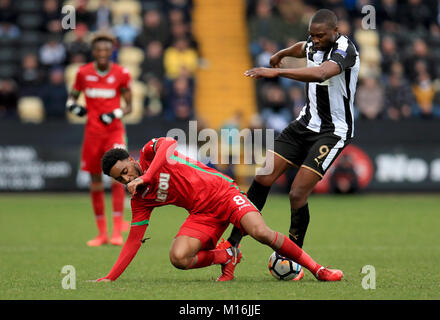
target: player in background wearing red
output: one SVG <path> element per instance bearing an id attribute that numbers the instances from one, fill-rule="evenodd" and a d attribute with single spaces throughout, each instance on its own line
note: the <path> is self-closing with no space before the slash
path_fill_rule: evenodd
<path id="1" fill-rule="evenodd" d="M 108 150 L 116 147 L 125 148 L 126 144 L 124 125 L 121 121 L 122 117 L 130 113 L 132 109 L 131 105 L 130 76 L 126 69 L 110 60 L 112 54 L 114 41 L 113 36 L 106 34 L 96 34 L 91 43 L 94 61 L 84 65 L 79 68 L 73 88 L 66 104 L 66 108 L 75 115 L 82 117 L 87 115 L 87 120 L 82 148 L 81 169 L 89 172 L 91 177 L 90 191 L 93 209 L 97 226 L 99 233 L 97 237 L 87 242 L 87 246 L 100 246 L 109 242 L 107 230 L 107 225 L 105 212 L 104 189 L 102 181 L 101 159 L 103 154 Z M 127 231 L 130 223 L 123 221 L 125 194 L 125 187 L 113 181 L 111 188 L 113 213 L 113 229 L 110 243 L 114 245 L 123 245 L 122 231 Z M 86 107 L 76 104 L 81 91 L 85 94 Z M 125 109 L 120 106 L 121 94 L 126 103 Z"/>
<path id="2" fill-rule="evenodd" d="M 109 273 L 96 281 L 114 281 L 119 277 L 133 259 L 142 243 L 142 239 L 149 223 L 152 210 L 156 207 L 172 204 L 186 209 L 190 214 L 182 225 L 173 242 L 170 252 L 170 261 L 177 268 L 185 270 L 205 267 L 220 263 L 222 272 L 217 281 L 228 281 L 233 279 L 236 264 L 240 262 L 242 255 L 238 248 L 216 249 L 216 243 L 231 222 L 244 234 L 248 234 L 260 242 L 269 246 L 281 255 L 293 260 L 305 267 L 320 281 L 339 281 L 343 275 L 340 270 L 327 269 L 318 264 L 305 252 L 286 236 L 272 230 L 266 225 L 258 209 L 254 206 L 231 178 L 200 162 L 189 158 L 176 151 L 177 143 L 175 139 L 162 137 L 148 142 L 141 150 L 139 162 L 135 161 L 124 149 L 112 149 L 105 153 L 102 160 L 103 172 L 126 186 L 131 195 L 132 222 L 129 235 L 115 264 Z"/>

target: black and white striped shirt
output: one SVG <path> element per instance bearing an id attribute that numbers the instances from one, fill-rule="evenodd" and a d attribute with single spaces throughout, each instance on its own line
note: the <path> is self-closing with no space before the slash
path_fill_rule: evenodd
<path id="1" fill-rule="evenodd" d="M 353 43 L 345 35 L 340 35 L 332 47 L 326 51 L 318 51 L 314 50 L 311 37 L 307 40 L 306 49 L 307 67 L 318 66 L 325 61 L 331 61 L 338 64 L 341 68 L 342 72 L 321 83 L 313 82 L 306 83 L 306 103 L 297 119 L 302 124 L 310 130 L 320 133 L 325 132 L 331 132 L 345 140 L 354 136 L 354 99 L 360 64 L 359 54 Z"/>

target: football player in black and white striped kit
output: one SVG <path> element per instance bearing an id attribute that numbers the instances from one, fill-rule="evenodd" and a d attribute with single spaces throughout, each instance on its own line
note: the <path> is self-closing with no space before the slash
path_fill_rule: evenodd
<path id="1" fill-rule="evenodd" d="M 267 157 L 263 173 L 273 165 L 272 174 L 257 174 L 247 194 L 249 199 L 262 211 L 271 186 L 290 166 L 298 167 L 298 172 L 292 184 L 289 195 L 291 206 L 291 223 L 289 231 L 290 237 L 298 246 L 302 247 L 309 221 L 308 198 L 317 183 L 321 180 L 325 173 L 354 135 L 353 104 L 360 65 L 359 54 L 354 44 L 345 36 L 338 33 L 336 16 L 331 10 L 321 9 L 314 14 L 309 23 L 309 39 L 299 42 L 288 48 L 281 50 L 272 56 L 270 62 L 272 68 L 255 68 L 245 72 L 246 77 L 261 78 L 285 77 L 306 83 L 306 103 L 297 119 L 290 123 L 275 140 L 274 150 L 269 150 L 268 156 L 272 156 L 271 162 Z M 283 57 L 307 58 L 307 64 L 305 68 L 286 69 L 280 68 Z M 238 246 L 242 236 L 234 229 L 228 241 L 233 245 Z"/>

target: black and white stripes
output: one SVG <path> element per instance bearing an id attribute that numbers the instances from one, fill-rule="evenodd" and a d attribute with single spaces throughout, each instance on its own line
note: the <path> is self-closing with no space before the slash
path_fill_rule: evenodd
<path id="1" fill-rule="evenodd" d="M 309 36 L 306 46 L 307 67 L 318 66 L 326 61 L 331 61 L 338 64 L 343 72 L 321 83 L 313 82 L 306 83 L 306 104 L 302 110 L 297 120 L 309 129 L 315 132 L 331 132 L 345 140 L 354 136 L 354 97 L 359 70 L 360 61 L 359 54 L 354 45 L 346 36 L 340 35 L 337 39 L 333 47 L 325 51 L 315 51 L 313 47 L 313 42 Z"/>

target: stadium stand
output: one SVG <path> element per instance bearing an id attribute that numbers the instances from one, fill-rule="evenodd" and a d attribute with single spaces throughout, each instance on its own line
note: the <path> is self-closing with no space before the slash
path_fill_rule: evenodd
<path id="1" fill-rule="evenodd" d="M 362 120 L 416 118 L 440 118 L 440 28 L 437 14 L 439 10 L 437 1 L 431 0 L 384 1 L 326 0 L 247 0 L 244 7 L 242 2 L 224 0 L 221 4 L 202 0 L 118 0 L 15 0 L 1 0 L 0 5 L 0 79 L 11 82 L 19 100 L 29 96 L 42 99 L 40 87 L 49 82 L 51 69 L 64 68 L 67 89 L 73 82 L 73 77 L 78 67 L 91 59 L 89 41 L 91 33 L 100 30 L 111 30 L 118 38 L 113 59 L 129 69 L 133 77 L 136 99 L 134 113 L 125 120 L 129 123 L 137 123 L 144 117 L 160 116 L 170 120 L 202 119 L 210 126 L 219 128 L 239 114 L 247 128 L 262 119 L 264 125 L 280 128 L 297 115 L 304 100 L 301 83 L 283 79 L 274 81 L 260 80 L 256 86 L 242 77 L 242 71 L 251 66 L 266 66 L 270 56 L 277 50 L 307 37 L 308 20 L 317 8 L 329 8 L 336 12 L 340 21 L 340 32 L 350 37 L 361 52 L 362 64 L 356 99 L 357 111 L 356 118 Z M 76 29 L 64 30 L 61 24 L 63 17 L 60 9 L 65 5 L 72 5 L 76 11 Z M 373 5 L 376 12 L 375 29 L 362 28 L 362 8 L 366 5 Z M 2 109 L 10 102 L 9 93 L 2 89 L 0 95 Z M 0 112 L 1 117 L 12 118 L 19 102 L 7 112 Z M 302 66 L 304 61 L 286 60 L 288 66 Z M 84 121 L 68 114 L 67 121 L 76 123 Z M 42 117 L 49 122 L 51 117 Z M 23 114 L 15 112 L 17 118 Z"/>

